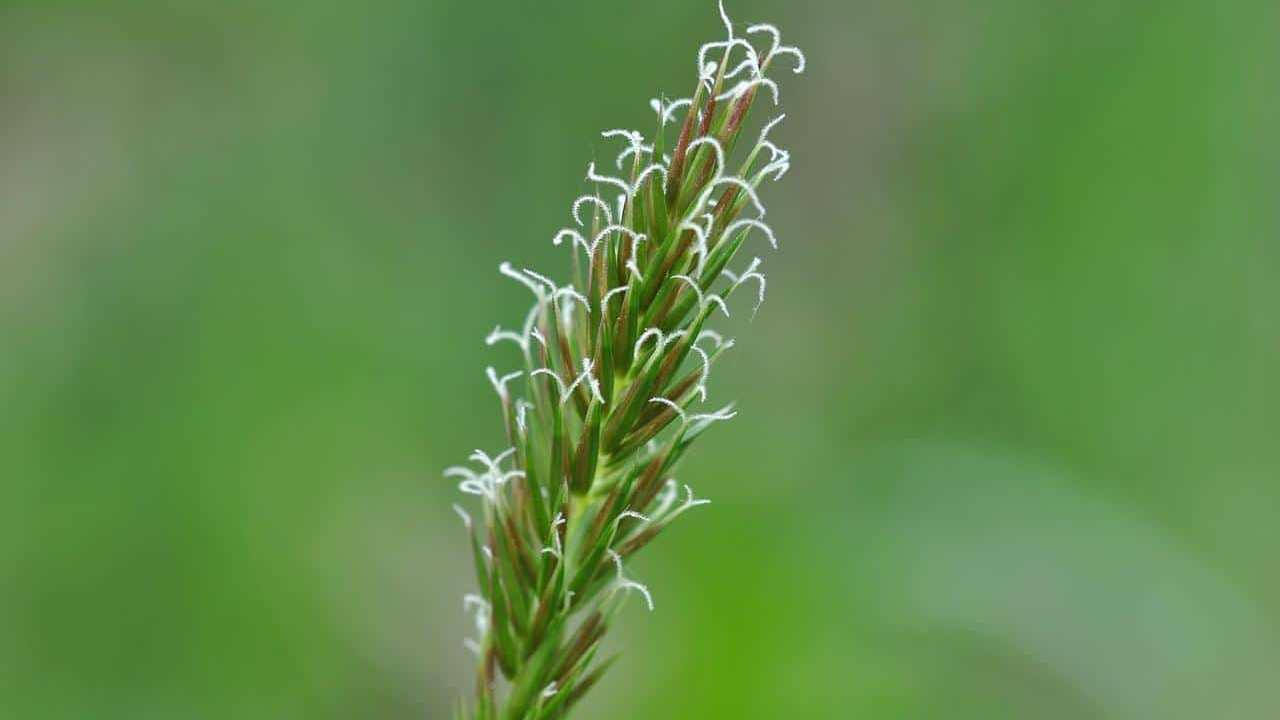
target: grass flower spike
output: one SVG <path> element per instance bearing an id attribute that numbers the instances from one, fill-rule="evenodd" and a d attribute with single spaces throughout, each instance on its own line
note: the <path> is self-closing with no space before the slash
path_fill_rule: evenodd
<path id="1" fill-rule="evenodd" d="M 761 236 L 776 250 L 779 241 L 766 221 L 760 186 L 783 177 L 791 157 L 768 137 L 783 116 L 766 118 L 754 142 L 744 131 L 759 96 L 769 110 L 780 102 L 780 87 L 768 74 L 781 64 L 802 73 L 806 58 L 771 25 L 749 25 L 739 34 L 721 5 L 727 38 L 702 45 L 696 54 L 696 78 L 691 98 L 651 100 L 653 138 L 631 128 L 604 131 L 602 140 L 623 143 L 610 168 L 589 164 L 584 175 L 592 190 L 571 203 L 568 226 L 551 236 L 553 244 L 569 248 L 571 279 L 565 285 L 534 270 L 503 262 L 499 272 L 530 290 L 534 304 L 516 330 L 497 325 L 485 341 L 512 355 L 520 367 L 485 369 L 501 408 L 506 444 L 496 455 L 476 450 L 467 464 L 444 471 L 479 510 L 454 506 L 467 531 L 478 587 L 461 602 L 476 634 L 464 643 L 478 660 L 475 699 L 459 703 L 455 717 L 482 720 L 546 720 L 565 717 L 615 660 L 601 657 L 601 641 L 628 597 L 637 596 L 651 612 L 662 599 L 627 572 L 626 563 L 686 511 L 709 503 L 673 477 L 680 461 L 703 431 L 736 415 L 731 405 L 712 411 L 705 409 L 710 371 L 732 344 L 706 325 L 718 313 L 729 317 L 737 288 L 751 283 L 745 305 L 755 312 L 764 300 L 766 282 L 758 256 L 733 264 L 749 235 Z"/>

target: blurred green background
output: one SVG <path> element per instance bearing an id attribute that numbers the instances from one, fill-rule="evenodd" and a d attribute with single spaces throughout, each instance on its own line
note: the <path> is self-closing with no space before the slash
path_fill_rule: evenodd
<path id="1" fill-rule="evenodd" d="M 582 718 L 1260 718 L 1280 715 L 1280 536 L 1280 212 L 1278 208 L 1280 11 L 1275 3 L 732 1 L 736 21 L 772 20 L 809 53 L 811 73 L 785 78 L 780 142 L 794 151 L 794 171 L 766 195 L 783 250 L 765 256 L 771 295 L 755 321 L 728 324 L 740 341 L 713 382 L 712 399 L 741 401 L 740 419 L 711 433 L 680 476 L 714 501 L 641 557 L 633 573 L 656 592 L 655 614 L 633 602 L 616 634 L 625 659 L 583 707 Z M 0 718 L 439 718 L 472 681 L 461 595 L 472 587 L 451 484 L 438 471 L 501 439 L 484 365 L 510 362 L 482 345 L 486 331 L 522 318 L 526 293 L 495 273 L 501 259 L 564 272 L 568 252 L 551 246 L 590 159 L 616 151 L 597 138 L 603 127 L 649 127 L 648 97 L 689 93 L 696 45 L 721 33 L 712 0 L 302 3 L 166 1 L 80 3 L 43 0 L 0 4 Z"/>

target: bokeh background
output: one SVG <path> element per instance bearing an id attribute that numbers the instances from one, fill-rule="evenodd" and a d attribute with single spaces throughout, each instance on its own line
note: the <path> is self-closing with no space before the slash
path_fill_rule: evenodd
<path id="1" fill-rule="evenodd" d="M 783 250 L 766 255 L 771 297 L 754 322 L 727 325 L 741 341 L 714 379 L 713 399 L 740 401 L 740 418 L 708 435 L 681 475 L 715 502 L 647 551 L 633 572 L 656 592 L 656 613 L 632 603 L 615 635 L 626 657 L 581 709 L 585 718 L 1262 718 L 1280 715 L 1280 381 L 1279 8 L 1274 2 L 893 2 L 733 0 L 737 21 L 772 20 L 809 53 L 811 72 L 783 84 L 788 119 L 776 135 L 796 156 L 792 174 L 767 193 Z M 688 94 L 696 45 L 721 33 L 712 0 L 624 2 L 395 0 L 347 4 L 178 1 L 10 2 L 0 4 L 0 716 L 8 718 L 440 718 L 472 679 L 461 596 L 472 586 L 444 467 L 501 441 L 484 365 L 510 362 L 482 345 L 487 330 L 522 317 L 525 291 L 495 274 L 500 259 L 563 269 L 567 252 L 550 246 L 591 158 L 613 156 L 599 129 L 648 126 L 648 97 Z"/>

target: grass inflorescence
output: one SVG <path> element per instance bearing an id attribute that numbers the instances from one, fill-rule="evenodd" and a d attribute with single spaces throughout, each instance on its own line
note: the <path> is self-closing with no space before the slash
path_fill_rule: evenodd
<path id="1" fill-rule="evenodd" d="M 746 284 L 753 313 L 765 297 L 759 258 L 735 263 L 746 240 L 755 235 L 777 248 L 758 191 L 765 180 L 779 181 L 789 168 L 790 156 L 768 138 L 782 116 L 764 121 L 747 149 L 738 151 L 754 105 L 778 105 L 779 86 L 766 73 L 784 57 L 796 74 L 805 70 L 803 53 L 783 44 L 775 26 L 751 25 L 740 36 L 721 6 L 727 39 L 702 45 L 697 55 L 697 81 L 691 98 L 651 100 L 655 128 L 652 142 L 635 130 L 607 130 L 602 137 L 623 141 L 614 176 L 589 164 L 586 177 L 595 189 L 572 203 L 571 224 L 552 239 L 572 253 L 572 282 L 562 285 L 540 273 L 503 263 L 500 272 L 525 286 L 535 298 L 519 330 L 495 329 L 486 340 L 491 345 L 508 342 L 518 347 L 525 369 L 507 374 L 486 370 L 499 399 L 509 448 L 493 456 L 476 450 L 471 465 L 447 469 L 463 492 L 480 498 L 481 521 L 455 505 L 467 528 L 479 590 L 463 599 L 479 635 L 466 643 L 478 658 L 476 699 L 458 706 L 458 718 L 521 720 L 563 718 L 614 662 L 600 657 L 602 639 L 626 598 L 635 593 L 653 610 L 650 590 L 627 575 L 626 563 L 686 511 L 706 503 L 670 476 L 693 442 L 713 424 L 734 417 L 732 406 L 703 412 L 710 370 L 733 343 L 706 326 L 717 312 L 729 316 L 728 301 Z"/>

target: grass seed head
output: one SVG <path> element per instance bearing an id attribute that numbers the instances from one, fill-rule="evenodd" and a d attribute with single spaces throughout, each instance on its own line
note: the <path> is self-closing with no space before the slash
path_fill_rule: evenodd
<path id="1" fill-rule="evenodd" d="M 469 458 L 472 464 L 444 471 L 481 504 L 478 518 L 455 504 L 472 544 L 479 590 L 463 599 L 478 636 L 463 643 L 478 657 L 476 698 L 466 717 L 482 720 L 561 719 L 614 661 L 594 662 L 604 634 L 628 596 L 639 595 L 651 612 L 655 606 L 651 590 L 626 574 L 626 562 L 688 510 L 710 503 L 671 476 L 690 445 L 712 425 L 737 416 L 731 404 L 712 412 L 696 412 L 692 405 L 707 401 L 713 363 L 734 344 L 706 325 L 717 313 L 728 317 L 735 289 L 754 284 L 753 317 L 764 302 L 766 285 L 760 256 L 736 272 L 729 267 L 752 233 L 779 248 L 760 193 L 763 182 L 783 179 L 792 157 L 770 137 L 785 115 L 765 121 L 745 152 L 739 147 L 762 90 L 768 104 L 780 104 L 782 88 L 768 73 L 778 58 L 788 59 L 795 74 L 804 72 L 807 58 L 771 24 L 751 24 L 739 35 L 722 2 L 718 11 L 727 36 L 697 48 L 692 96 L 671 100 L 661 96 L 648 101 L 656 131 L 652 140 L 636 129 L 605 129 L 601 139 L 622 142 L 611 173 L 588 163 L 585 179 L 594 189 L 571 201 L 568 225 L 551 236 L 553 245 L 569 245 L 574 281 L 563 285 L 538 271 L 503 261 L 498 272 L 532 292 L 535 301 L 518 330 L 496 326 L 484 342 L 517 347 L 522 366 L 505 373 L 492 366 L 484 372 L 498 397 L 510 448 L 493 456 L 477 449 Z"/>

